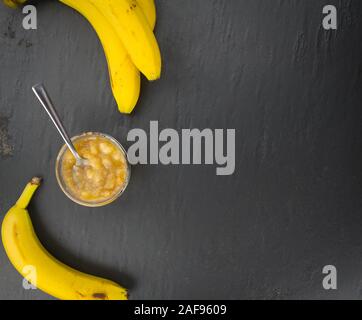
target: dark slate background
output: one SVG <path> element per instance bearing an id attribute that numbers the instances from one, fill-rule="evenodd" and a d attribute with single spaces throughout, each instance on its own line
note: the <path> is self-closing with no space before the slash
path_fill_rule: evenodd
<path id="1" fill-rule="evenodd" d="M 219 299 L 362 298 L 362 148 L 361 144 L 362 52 L 361 0 L 159 0 L 156 32 L 163 55 L 163 78 L 154 84 L 143 81 L 142 96 L 133 117 L 123 116 L 118 113 L 109 88 L 107 66 L 99 41 L 87 21 L 75 12 L 58 3 L 46 2 L 38 6 L 38 31 L 26 31 L 21 27 L 22 13 L 2 7 L 0 12 L 0 219 L 13 203 L 29 178 L 36 174 L 44 176 L 44 183 L 29 209 L 39 238 L 50 252 L 64 262 L 83 271 L 112 279 L 129 287 L 132 299 Z M 41 80 L 45 83 L 72 135 L 91 130 L 112 134 L 127 147 L 126 134 L 132 128 L 149 129 L 149 120 L 159 120 L 160 128 L 236 128 L 236 171 L 233 176 L 217 177 L 213 166 L 134 166 L 131 183 L 123 197 L 108 207 L 93 209 L 78 206 L 66 198 L 57 186 L 54 173 L 56 155 L 62 143 L 57 133 L 31 92 L 31 85 Z M 10 264 L 1 246 L 0 251 L 0 299 L 51 299 L 39 291 L 27 291 L 22 288 L 22 279 Z M 339 11 L 339 31 L 325 31 L 322 27 L 322 7 L 328 4 L 335 4 Z M 325 291 L 322 287 L 322 267 L 332 263 L 338 268 L 338 291 Z"/>

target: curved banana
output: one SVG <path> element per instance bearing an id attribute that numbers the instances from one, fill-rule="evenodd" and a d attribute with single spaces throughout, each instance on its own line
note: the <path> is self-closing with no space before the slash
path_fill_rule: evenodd
<path id="1" fill-rule="evenodd" d="M 102 44 L 107 61 L 111 86 L 113 94 L 118 106 L 120 113 L 130 114 L 136 105 L 140 94 L 140 74 L 138 70 L 130 59 L 120 39 L 110 23 L 106 19 L 102 13 L 91 3 L 87 0 L 58 0 L 76 10 L 88 20 L 96 32 Z M 150 24 L 155 24 L 155 11 L 152 7 L 153 0 L 139 0 L 141 5 L 145 5 L 145 14 Z"/>
<path id="2" fill-rule="evenodd" d="M 102 10 L 98 10 L 90 0 L 58 0 L 71 7 L 80 13 L 88 20 L 95 30 L 103 46 L 107 61 L 112 92 L 117 104 L 118 108 L 121 113 L 130 114 L 136 105 L 140 94 L 140 84 L 141 84 L 139 71 L 132 62 L 119 36 L 119 30 L 114 29 L 114 25 L 109 22 L 104 15 Z M 139 10 L 138 15 L 147 20 L 148 24 L 142 27 L 147 30 L 147 26 L 152 26 L 151 35 L 156 22 L 156 10 L 154 0 L 132 0 Z M 21 4 L 23 4 L 28 0 L 3 0 L 4 3 L 10 7 L 16 7 Z M 148 78 L 153 80 L 159 77 L 160 69 L 161 66 L 159 61 L 159 71 L 152 73 L 152 68 L 147 68 L 151 71 L 145 71 Z M 152 60 L 144 61 L 145 64 L 152 65 Z M 111 3 L 119 7 L 118 0 Z"/>
<path id="3" fill-rule="evenodd" d="M 137 0 L 87 0 L 97 6 L 111 24 L 116 31 L 135 66 L 145 75 L 148 80 L 155 80 L 159 78 L 161 73 L 161 56 L 157 41 L 142 9 Z"/>
<path id="4" fill-rule="evenodd" d="M 40 178 L 33 178 L 27 185 L 19 199 L 14 206 L 8 212 L 3 220 L 1 232 L 3 244 L 6 252 L 11 262 L 18 271 L 29 281 L 38 288 L 51 295 L 57 298 L 67 300 L 127 300 L 127 291 L 117 284 L 111 281 L 83 273 L 69 267 L 52 257 L 41 244 L 36 235 L 29 215 L 26 209 L 34 193 L 40 184 Z M 30 278 L 27 273 L 30 266 L 36 273 Z"/>

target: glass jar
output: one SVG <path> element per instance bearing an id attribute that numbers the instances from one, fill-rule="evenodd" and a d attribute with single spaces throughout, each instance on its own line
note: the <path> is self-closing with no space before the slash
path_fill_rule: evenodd
<path id="1" fill-rule="evenodd" d="M 82 196 L 85 191 L 79 186 L 84 186 L 84 181 L 88 182 L 89 170 L 91 174 L 104 173 L 106 169 L 102 165 L 96 168 L 91 165 L 92 161 L 88 160 L 90 164 L 86 166 L 80 177 L 82 184 L 74 183 L 74 181 L 78 182 L 73 170 L 78 167 L 74 165 L 72 169 L 69 168 L 65 169 L 69 165 L 69 161 L 72 163 L 76 161 L 65 144 L 59 152 L 56 162 L 56 176 L 59 186 L 69 199 L 81 205 L 91 207 L 100 207 L 111 203 L 123 194 L 129 182 L 131 174 L 131 169 L 127 157 L 127 153 L 121 144 L 114 138 L 106 134 L 94 132 L 89 132 L 73 137 L 72 141 L 78 151 L 77 144 L 88 143 L 93 140 L 96 154 L 91 156 L 101 164 L 105 159 L 109 163 L 110 156 L 106 155 L 100 151 L 96 143 L 99 143 L 105 145 L 113 146 L 112 150 L 117 151 L 116 156 L 122 155 L 122 168 L 112 167 L 111 163 L 107 172 L 112 169 L 121 171 L 123 179 L 121 184 L 117 182 L 114 183 L 113 192 L 106 191 L 111 194 L 108 196 L 99 196 L 99 198 L 93 199 L 88 199 Z M 120 176 L 115 181 L 121 181 Z M 80 152 L 80 156 L 86 157 Z"/>

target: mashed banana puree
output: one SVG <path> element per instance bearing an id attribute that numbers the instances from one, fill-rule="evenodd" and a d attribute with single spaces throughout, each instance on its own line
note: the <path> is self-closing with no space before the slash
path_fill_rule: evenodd
<path id="1" fill-rule="evenodd" d="M 62 159 L 61 169 L 62 177 L 68 191 L 73 197 L 86 202 L 100 202 L 105 201 L 111 198 L 121 191 L 125 186 L 127 182 L 127 161 L 120 147 L 105 137 L 101 136 L 85 136 L 78 139 L 74 142 L 74 146 L 81 157 L 88 160 L 86 166 L 76 166 L 76 160 L 69 150 L 66 151 Z"/>

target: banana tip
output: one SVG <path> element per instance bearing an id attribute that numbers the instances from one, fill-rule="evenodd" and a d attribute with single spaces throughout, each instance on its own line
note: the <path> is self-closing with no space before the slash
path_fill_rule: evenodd
<path id="1" fill-rule="evenodd" d="M 30 182 L 32 185 L 37 185 L 38 187 L 41 183 L 42 178 L 38 177 L 33 177 Z"/>

